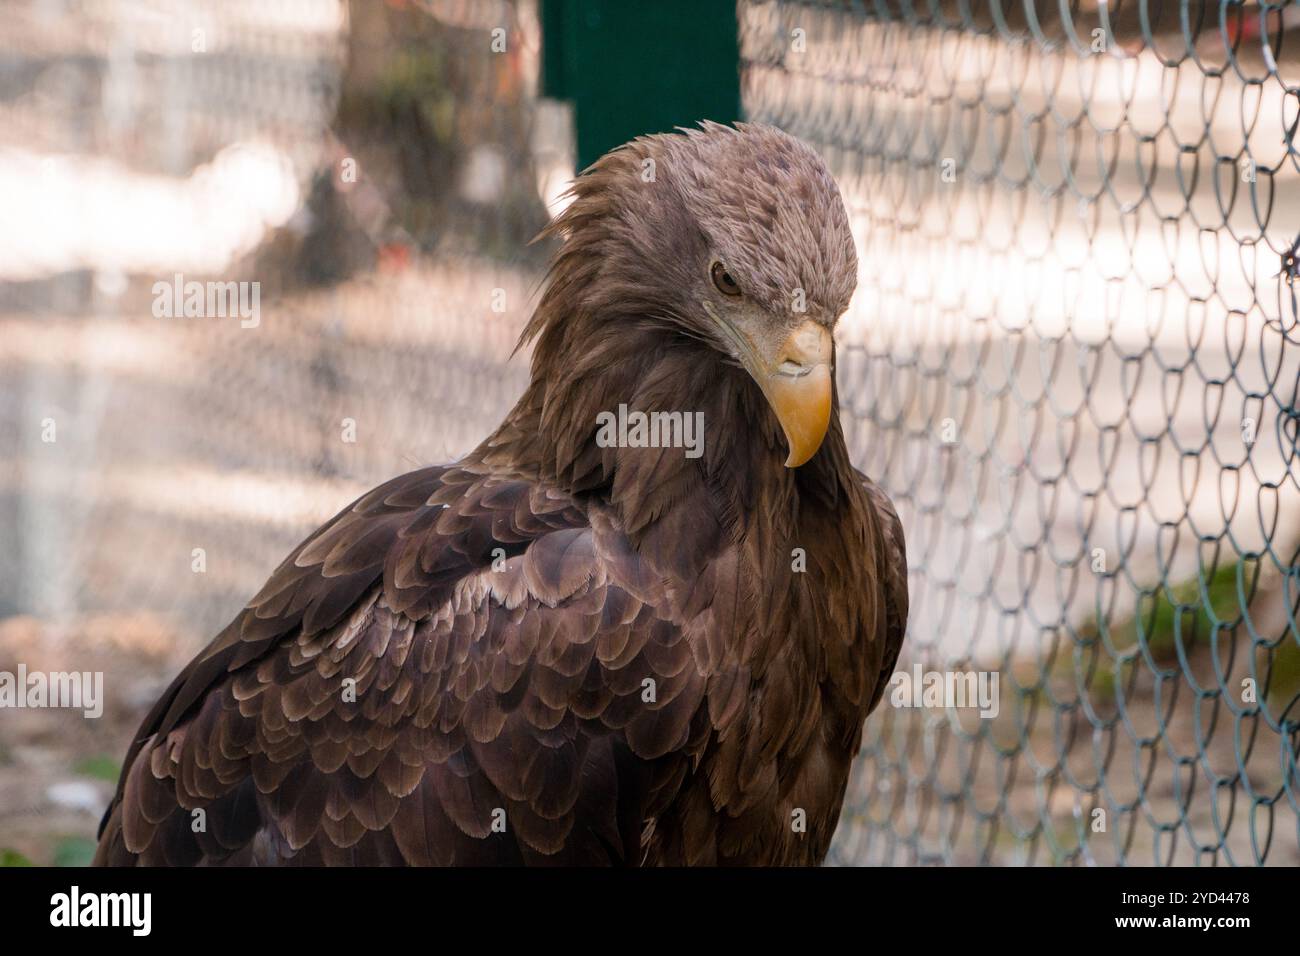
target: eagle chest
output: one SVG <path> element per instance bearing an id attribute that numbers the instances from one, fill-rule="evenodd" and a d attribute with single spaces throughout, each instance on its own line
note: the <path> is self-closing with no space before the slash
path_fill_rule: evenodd
<path id="1" fill-rule="evenodd" d="M 678 819 L 658 821 L 661 830 L 712 834 L 703 847 L 687 840 L 680 846 L 681 860 L 667 853 L 660 862 L 712 862 L 748 865 L 803 865 L 820 863 L 829 848 L 868 709 L 880 660 L 871 639 L 874 603 L 847 582 L 861 579 L 871 569 L 854 567 L 850 557 L 843 577 L 814 579 L 793 563 L 767 601 L 755 594 L 729 637 L 728 654 L 710 686 L 704 709 L 713 725 L 699 766 L 687 779 L 669 814 Z M 709 814 L 712 821 L 692 820 L 694 814 Z M 661 841 L 661 851 L 673 841 Z"/>

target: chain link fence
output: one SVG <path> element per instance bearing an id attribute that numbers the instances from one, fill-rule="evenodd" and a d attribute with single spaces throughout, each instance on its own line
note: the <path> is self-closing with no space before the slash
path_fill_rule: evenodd
<path id="1" fill-rule="evenodd" d="M 738 3 L 744 110 L 814 143 L 840 180 L 860 247 L 860 289 L 838 332 L 842 413 L 856 462 L 892 494 L 910 539 L 912 618 L 901 671 L 997 675 L 997 712 L 885 705 L 870 722 L 832 857 L 843 864 L 1299 864 L 1300 508 L 1296 451 L 1300 369 L 1293 281 L 1300 219 L 1300 25 L 1297 4 L 1028 2 Z M 48 833 L 90 835 L 116 766 L 97 778 L 98 799 L 68 800 L 67 767 L 114 759 L 158 688 L 234 614 L 286 551 L 346 501 L 391 475 L 465 452 L 496 424 L 524 385 L 526 362 L 506 358 L 534 300 L 544 249 L 526 247 L 573 163 L 568 116 L 536 95 L 540 36 L 535 2 L 239 0 L 221 3 L 20 0 L 6 5 L 0 57 L 0 541 L 0 665 L 88 666 L 101 655 L 116 723 L 37 715 L 0 723 L 0 841 L 46 861 Z M 152 316 L 153 284 L 177 275 L 261 283 L 261 322 Z M 503 56 L 490 51 L 495 27 L 512 38 Z"/>
<path id="2" fill-rule="evenodd" d="M 1300 348 L 1294 283 L 1300 216 L 1300 22 L 1295 4 L 998 1 L 740 5 L 746 112 L 817 144 L 843 186 L 860 245 L 860 290 L 841 337 L 839 381 L 857 463 L 890 491 L 909 535 L 912 617 L 902 670 L 995 672 L 1000 691 L 996 716 L 949 708 L 884 708 L 869 730 L 834 855 L 844 863 L 1147 864 L 1298 863 L 1300 662 L 1296 424 Z"/>
<path id="3" fill-rule="evenodd" d="M 573 171 L 571 134 L 564 112 L 539 102 L 537 5 L 467 1 L 225 0 L 218 4 L 168 0 L 16 0 L 0 6 L 0 542 L 0 668 L 103 670 L 107 711 L 99 721 L 66 711 L 8 711 L 0 721 L 0 843 L 38 862 L 83 861 L 131 732 L 174 673 L 226 624 L 291 548 L 344 504 L 390 476 L 465 453 L 506 414 L 527 381 L 527 359 L 507 360 L 530 309 L 546 249 L 526 244 L 547 221 L 545 201 Z M 155 284 L 171 285 L 181 281 L 258 282 L 259 317 L 158 317 Z M 508 51 L 492 52 L 490 30 L 509 30 Z"/>

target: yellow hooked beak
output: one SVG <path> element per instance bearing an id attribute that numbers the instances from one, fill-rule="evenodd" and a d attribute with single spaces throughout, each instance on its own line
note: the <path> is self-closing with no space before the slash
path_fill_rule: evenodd
<path id="1" fill-rule="evenodd" d="M 803 465 L 818 451 L 829 425 L 832 403 L 832 372 L 833 346 L 830 330 L 809 319 L 794 330 L 762 369 L 749 369 L 776 415 L 786 437 L 789 453 L 784 465 L 791 468 Z"/>
<path id="2" fill-rule="evenodd" d="M 719 328 L 734 345 L 736 355 L 760 388 L 782 427 L 790 451 L 784 465 L 791 468 L 803 465 L 817 452 L 829 426 L 832 404 L 833 342 L 830 330 L 815 321 L 806 320 L 784 337 L 765 322 L 746 323 L 748 329 L 721 316 L 706 303 L 704 308 L 717 322 Z"/>

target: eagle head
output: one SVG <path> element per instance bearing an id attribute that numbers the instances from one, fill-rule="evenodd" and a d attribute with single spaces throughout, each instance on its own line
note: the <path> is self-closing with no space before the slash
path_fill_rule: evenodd
<path id="1" fill-rule="evenodd" d="M 789 468 L 804 464 L 817 452 L 827 431 L 833 407 L 834 349 L 832 331 L 856 287 L 857 258 L 846 211 L 835 181 L 818 153 L 798 139 L 772 126 L 742 123 L 731 127 L 705 121 L 698 129 L 641 137 L 605 155 L 574 181 L 571 203 L 543 234 L 561 236 L 565 243 L 553 266 L 551 286 L 573 299 L 569 307 L 613 322 L 628 317 L 662 324 L 675 332 L 706 343 L 750 375 L 771 407 L 787 439 Z"/>

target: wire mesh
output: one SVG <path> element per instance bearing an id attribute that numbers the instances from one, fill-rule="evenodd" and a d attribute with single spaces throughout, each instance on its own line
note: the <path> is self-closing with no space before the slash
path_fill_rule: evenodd
<path id="1" fill-rule="evenodd" d="M 803 137 L 825 154 L 844 190 L 860 252 L 860 289 L 838 332 L 841 411 L 857 464 L 889 490 L 908 530 L 912 616 L 901 671 L 997 674 L 999 714 L 886 705 L 870 721 L 831 859 L 837 863 L 1238 864 L 1300 862 L 1297 420 L 1296 234 L 1300 229 L 1300 38 L 1296 3 L 770 2 L 738 4 L 745 112 Z M 464 452 L 498 422 L 523 385 L 526 365 L 506 358 L 533 300 L 543 249 L 525 249 L 571 156 L 565 116 L 538 98 L 536 4 L 430 0 L 396 3 L 236 0 L 218 5 L 30 0 L 8 4 L 0 45 L 0 527 L 0 613 L 39 631 L 53 666 L 103 643 L 125 736 L 176 663 L 135 670 L 124 644 L 145 631 L 185 659 L 223 625 L 291 546 L 353 496 L 399 471 Z M 263 322 L 160 320 L 150 314 L 153 283 L 178 273 L 262 282 Z M 52 818 L 42 773 L 7 722 L 0 743 L 0 842 Z M 121 751 L 74 720 L 41 746 Z M 0 667 L 22 645 L 0 620 Z M 491 29 L 511 36 L 506 55 L 489 55 Z M 93 832 L 94 812 L 59 823 Z M 58 424 L 58 442 L 40 440 L 46 419 Z M 354 183 L 341 175 L 349 159 L 365 171 Z"/>
<path id="2" fill-rule="evenodd" d="M 783 127 L 822 149 L 844 189 L 860 246 L 860 291 L 839 338 L 843 412 L 859 465 L 890 491 L 909 535 L 912 617 L 902 670 L 997 673 L 999 713 L 981 718 L 968 709 L 892 707 L 871 723 L 833 856 L 854 863 L 1293 864 L 1300 860 L 1297 674 L 1297 340 L 1294 255 L 1300 223 L 1300 55 L 1295 4 L 995 1 L 984 3 L 741 3 L 743 90 L 748 115 Z"/>
<path id="3" fill-rule="evenodd" d="M 527 382 L 527 359 L 506 360 L 529 311 L 544 249 L 526 243 L 546 222 L 544 195 L 573 160 L 564 116 L 536 99 L 539 36 L 535 3 L 248 0 L 197 4 L 182 0 L 17 0 L 0 4 L 0 668 L 103 670 L 107 707 L 100 721 L 66 711 L 7 711 L 0 721 L 0 852 L 11 846 L 36 861 L 83 860 L 130 734 L 177 669 L 229 621 L 292 546 L 349 501 L 390 476 L 465 453 L 499 422 Z M 154 287 L 181 279 L 259 282 L 261 319 L 158 317 Z M 491 51 L 491 29 L 508 30 L 507 51 Z"/>

